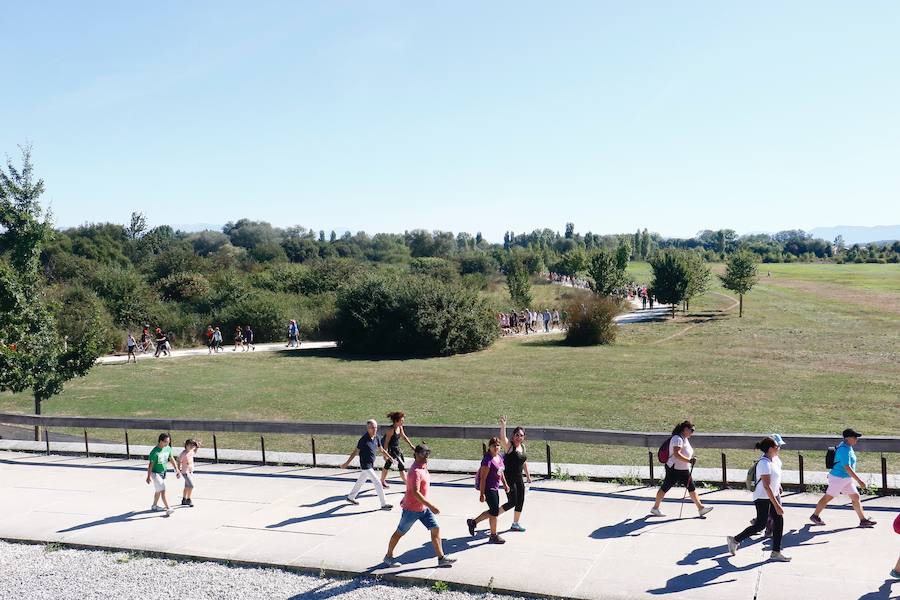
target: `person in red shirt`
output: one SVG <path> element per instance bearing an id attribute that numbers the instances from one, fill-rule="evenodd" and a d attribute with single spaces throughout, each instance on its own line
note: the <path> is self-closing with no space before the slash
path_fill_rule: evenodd
<path id="1" fill-rule="evenodd" d="M 428 500 L 428 493 L 430 482 L 430 474 L 427 468 L 427 462 L 431 450 L 424 444 L 418 444 L 414 450 L 414 462 L 406 478 L 406 491 L 401 504 L 403 509 L 401 519 L 396 530 L 391 537 L 383 563 L 391 568 L 402 564 L 393 557 L 394 549 L 399 541 L 409 530 L 416 521 L 420 521 L 430 531 L 432 544 L 437 555 L 439 567 L 450 567 L 457 560 L 447 557 L 443 551 L 439 528 L 434 515 L 440 514 L 440 510 Z"/>

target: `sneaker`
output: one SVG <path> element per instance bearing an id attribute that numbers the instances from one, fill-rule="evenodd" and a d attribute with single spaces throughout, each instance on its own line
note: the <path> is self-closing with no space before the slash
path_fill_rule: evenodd
<path id="1" fill-rule="evenodd" d="M 866 518 L 862 520 L 861 520 L 859 524 L 860 529 L 861 528 L 871 528 L 875 526 L 876 522 L 870 519 Z"/>
<path id="2" fill-rule="evenodd" d="M 163 508 L 155 504 L 153 505 L 152 505 L 150 510 L 155 512 L 163 510 Z"/>
<path id="3" fill-rule="evenodd" d="M 393 505 L 389 504 L 385 504 L 381 506 L 381 510 L 388 511 L 392 510 L 393 509 Z"/>
<path id="4" fill-rule="evenodd" d="M 187 506 L 192 508 L 194 505 L 193 501 L 190 498 L 187 502 Z"/>
<path id="5" fill-rule="evenodd" d="M 653 507 L 655 508 L 651 508 L 650 513 L 652 516 L 662 517 L 666 515 L 658 508 Z"/>
<path id="6" fill-rule="evenodd" d="M 810 521 L 815 525 L 825 525 L 825 523 L 818 515 L 814 514 L 813 513 L 810 517 Z"/>
<path id="7" fill-rule="evenodd" d="M 348 496 L 345 498 L 348 503 L 355 505 L 359 505 L 359 502 L 355 499 L 351 498 Z"/>
<path id="8" fill-rule="evenodd" d="M 707 514 L 712 511 L 714 507 L 710 506 L 704 506 L 703 508 L 699 509 L 699 517 L 703 517 Z"/>
<path id="9" fill-rule="evenodd" d="M 510 528 L 511 531 L 521 532 L 525 532 L 527 530 L 517 522 L 513 522 Z"/>
<path id="10" fill-rule="evenodd" d="M 473 519 L 467 519 L 467 525 L 470 536 L 475 536 L 476 521 Z"/>
<path id="11" fill-rule="evenodd" d="M 489 543 L 494 544 L 505 544 L 505 540 L 495 533 L 494 535 L 491 535 L 489 539 Z"/>
<path id="12" fill-rule="evenodd" d="M 773 551 L 770 556 L 770 560 L 780 562 L 789 562 L 793 559 L 783 554 L 779 551 Z"/>
<path id="13" fill-rule="evenodd" d="M 726 539 L 728 550 L 731 555 L 734 556 L 738 547 L 738 543 L 734 537 L 728 536 Z"/>
<path id="14" fill-rule="evenodd" d="M 189 504 L 189 502 L 187 499 L 183 498 L 180 504 L 183 506 L 185 506 Z"/>
<path id="15" fill-rule="evenodd" d="M 385 556 L 383 560 L 383 562 L 386 566 L 391 567 L 396 567 L 402 564 L 395 558 L 389 556 Z"/>
<path id="16" fill-rule="evenodd" d="M 388 489 L 390 486 L 387 481 L 383 481 L 385 482 L 382 482 L 382 486 L 384 489 Z"/>
<path id="17" fill-rule="evenodd" d="M 450 567 L 458 560 L 454 558 L 450 558 L 445 555 L 445 556 L 438 558 L 438 567 Z"/>
<path id="18" fill-rule="evenodd" d="M 896 570 L 891 570 L 890 575 L 892 577 L 896 579 L 900 579 L 900 572 L 899 572 Z"/>
<path id="19" fill-rule="evenodd" d="M 173 514 L 174 512 L 174 510 L 170 508 L 169 508 L 165 510 L 165 516 L 167 517 Z"/>

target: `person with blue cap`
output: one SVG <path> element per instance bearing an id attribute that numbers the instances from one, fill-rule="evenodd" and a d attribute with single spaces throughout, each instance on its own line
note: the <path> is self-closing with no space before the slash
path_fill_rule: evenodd
<path id="1" fill-rule="evenodd" d="M 857 458 L 853 448 L 857 443 L 862 434 L 851 428 L 847 428 L 842 433 L 843 441 L 835 448 L 834 457 L 834 464 L 828 474 L 828 487 L 824 495 L 819 501 L 810 519 L 814 525 L 825 525 L 820 515 L 830 501 L 839 495 L 844 494 L 848 496 L 859 519 L 859 528 L 871 528 L 875 526 L 876 522 L 866 517 L 861 505 L 859 492 L 857 486 L 865 488 L 866 484 L 858 475 L 855 470 L 857 462 Z"/>

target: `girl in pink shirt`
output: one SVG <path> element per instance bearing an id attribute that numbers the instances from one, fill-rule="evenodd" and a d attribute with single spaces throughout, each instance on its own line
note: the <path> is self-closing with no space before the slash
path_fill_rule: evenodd
<path id="1" fill-rule="evenodd" d="M 193 439 L 187 439 L 184 446 L 185 450 L 179 457 L 179 467 L 184 478 L 184 485 L 183 498 L 181 503 L 183 506 L 194 507 L 191 497 L 194 487 L 194 481 L 193 477 L 194 467 L 194 457 L 196 452 L 200 446 L 200 442 Z"/>

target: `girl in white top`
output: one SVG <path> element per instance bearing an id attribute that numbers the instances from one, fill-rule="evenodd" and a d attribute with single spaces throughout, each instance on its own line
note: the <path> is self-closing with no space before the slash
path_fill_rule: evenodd
<path id="1" fill-rule="evenodd" d="M 713 507 L 704 506 L 700 500 L 691 476 L 691 467 L 696 461 L 689 439 L 694 434 L 694 425 L 689 421 L 684 421 L 674 427 L 669 443 L 669 458 L 665 465 L 665 477 L 661 486 L 657 492 L 654 505 L 650 512 L 653 516 L 665 516 L 660 509 L 660 505 L 668 491 L 676 484 L 686 487 L 701 517 L 712 511 Z"/>
<path id="2" fill-rule="evenodd" d="M 756 464 L 754 480 L 753 499 L 756 510 L 756 517 L 752 524 L 736 536 L 727 537 L 728 551 L 734 556 L 741 542 L 764 529 L 769 518 L 773 521 L 771 561 L 789 562 L 791 558 L 781 553 L 781 546 L 784 524 L 784 511 L 781 501 L 782 462 L 778 455 L 780 447 L 773 437 L 766 437 L 755 445 L 764 454 Z"/>
<path id="3" fill-rule="evenodd" d="M 193 507 L 194 505 L 191 498 L 194 487 L 194 457 L 200 446 L 200 442 L 193 439 L 188 439 L 185 443 L 184 450 L 179 457 L 179 467 L 184 479 L 184 485 L 183 498 L 181 504 L 184 506 Z"/>

